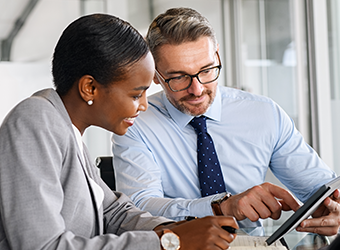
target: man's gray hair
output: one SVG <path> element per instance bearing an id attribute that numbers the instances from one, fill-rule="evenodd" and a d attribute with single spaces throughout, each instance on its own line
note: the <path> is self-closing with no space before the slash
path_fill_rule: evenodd
<path id="1" fill-rule="evenodd" d="M 157 49 L 161 46 L 166 44 L 175 45 L 179 45 L 183 43 L 188 42 L 196 41 L 200 38 L 205 36 L 211 38 L 216 48 L 217 42 L 215 33 L 211 25 L 208 20 L 197 11 L 190 8 L 171 8 L 173 9 L 168 9 L 165 13 L 158 15 L 150 25 L 146 38 L 146 40 L 155 59 L 157 62 Z"/>

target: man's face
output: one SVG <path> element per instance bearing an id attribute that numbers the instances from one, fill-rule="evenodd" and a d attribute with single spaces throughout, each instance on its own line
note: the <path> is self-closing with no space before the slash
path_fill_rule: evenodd
<path id="1" fill-rule="evenodd" d="M 165 79 L 176 77 L 183 75 L 194 75 L 203 70 L 218 65 L 219 63 L 216 48 L 212 40 L 208 37 L 203 37 L 198 40 L 193 42 L 187 42 L 180 45 L 163 45 L 158 49 L 158 53 L 156 67 L 161 76 Z M 205 113 L 214 100 L 216 94 L 217 82 L 216 80 L 207 84 L 202 84 L 195 78 L 192 79 L 191 85 L 188 89 L 177 92 L 173 92 L 165 82 L 156 74 L 154 80 L 155 84 L 161 84 L 169 101 L 179 110 L 184 113 L 189 114 L 193 116 L 197 116 Z"/>

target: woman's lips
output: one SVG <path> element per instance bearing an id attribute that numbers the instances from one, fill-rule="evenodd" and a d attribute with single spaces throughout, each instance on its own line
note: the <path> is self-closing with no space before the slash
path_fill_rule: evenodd
<path id="1" fill-rule="evenodd" d="M 138 116 L 140 114 L 136 114 L 138 115 L 132 117 L 126 118 L 123 120 L 130 126 L 132 126 L 133 125 L 135 120 Z"/>

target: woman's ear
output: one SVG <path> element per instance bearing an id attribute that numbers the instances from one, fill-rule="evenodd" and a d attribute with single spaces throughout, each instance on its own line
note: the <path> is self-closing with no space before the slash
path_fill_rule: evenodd
<path id="1" fill-rule="evenodd" d="M 95 88 L 95 83 L 94 85 L 95 80 L 92 76 L 88 75 L 83 75 L 78 82 L 78 88 L 81 98 L 90 105 L 92 105 L 91 102 L 93 103 Z"/>

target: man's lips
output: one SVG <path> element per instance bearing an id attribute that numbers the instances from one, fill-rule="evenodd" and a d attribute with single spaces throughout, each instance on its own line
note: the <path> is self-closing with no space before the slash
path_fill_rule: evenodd
<path id="1" fill-rule="evenodd" d="M 206 100 L 207 95 L 202 95 L 199 97 L 194 97 L 190 96 L 182 99 L 181 101 L 183 101 L 193 105 L 196 105 L 201 103 L 204 102 L 205 98 Z"/>

